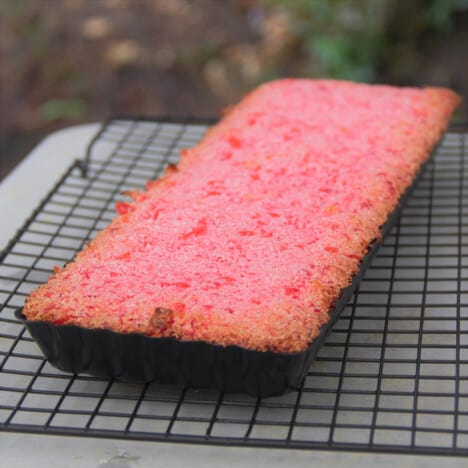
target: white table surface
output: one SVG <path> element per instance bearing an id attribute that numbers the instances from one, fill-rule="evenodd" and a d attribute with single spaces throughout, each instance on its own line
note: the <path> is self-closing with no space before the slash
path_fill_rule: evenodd
<path id="1" fill-rule="evenodd" d="M 81 437 L 64 437 L 0 432 L 0 466 L 10 467 L 80 467 L 127 468 L 153 466 L 158 468 L 181 467 L 239 467 L 254 466 L 258 468 L 291 467 L 373 467 L 377 465 L 383 467 L 468 467 L 468 459 L 459 457 L 436 457 L 332 451 L 240 448 L 236 447 L 221 447 L 155 442 L 141 442 L 112 439 L 101 439 Z M 4 248 L 41 200 L 75 159 L 84 157 L 86 146 L 99 128 L 99 124 L 87 124 L 68 128 L 54 133 L 44 139 L 0 185 L 0 218 L 2 222 L 0 233 L 0 251 Z"/>

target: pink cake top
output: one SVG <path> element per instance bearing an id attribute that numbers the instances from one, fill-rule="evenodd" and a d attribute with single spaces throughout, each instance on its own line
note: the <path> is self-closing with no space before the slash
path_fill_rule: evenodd
<path id="1" fill-rule="evenodd" d="M 174 336 L 184 340 L 202 340 L 223 345 L 234 344 L 258 350 L 302 351 L 317 334 L 342 289 L 349 283 L 370 243 L 380 235 L 380 229 L 440 136 L 458 100 L 452 92 L 439 89 L 404 89 L 385 86 L 372 86 L 333 81 L 283 80 L 261 86 L 230 111 L 220 124 L 210 130 L 200 144 L 184 153 L 177 170 L 169 170 L 163 179 L 148 184 L 148 191 L 131 193 L 134 202 L 117 204 L 118 217 L 69 265 L 28 298 L 24 313 L 29 318 L 159 336 Z"/>

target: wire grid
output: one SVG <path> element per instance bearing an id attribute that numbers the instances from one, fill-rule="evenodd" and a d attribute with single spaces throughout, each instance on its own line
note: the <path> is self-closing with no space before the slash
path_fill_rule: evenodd
<path id="1" fill-rule="evenodd" d="M 122 191 L 144 186 L 145 180 L 159 176 L 167 164 L 177 162 L 179 149 L 194 145 L 208 127 L 198 123 L 172 123 L 134 119 L 114 119 L 105 124 L 90 146 L 87 176 L 82 178 L 80 161 L 68 170 L 0 257 L 0 419 L 1 429 L 10 431 L 248 446 L 311 448 L 468 455 L 468 224 L 464 220 L 468 207 L 465 183 L 468 133 L 448 133 L 418 182 L 401 215 L 400 221 L 389 233 L 356 292 L 308 372 L 301 388 L 278 397 L 259 399 L 250 396 L 156 384 L 126 384 L 115 381 L 62 373 L 48 364 L 22 324 L 14 318 L 14 310 L 22 306 L 27 293 L 47 279 L 54 265 L 67 263 L 79 249 L 114 217 L 114 205 Z"/>

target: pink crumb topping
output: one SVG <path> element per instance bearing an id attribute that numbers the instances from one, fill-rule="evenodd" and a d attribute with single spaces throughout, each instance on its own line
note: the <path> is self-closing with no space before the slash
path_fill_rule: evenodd
<path id="1" fill-rule="evenodd" d="M 370 243 L 380 235 L 380 229 L 437 141 L 458 101 L 451 91 L 436 89 L 417 89 L 362 85 L 335 81 L 281 80 L 261 86 L 242 101 L 194 147 L 184 153 L 178 170 L 171 170 L 162 180 L 148 184 L 148 191 L 131 193 L 133 202 L 117 204 L 118 217 L 71 263 L 29 296 L 23 313 L 29 318 L 159 336 L 174 336 L 183 340 L 202 340 L 223 345 L 234 344 L 253 349 L 293 352 L 305 349 L 318 332 L 342 289 L 349 283 Z"/>

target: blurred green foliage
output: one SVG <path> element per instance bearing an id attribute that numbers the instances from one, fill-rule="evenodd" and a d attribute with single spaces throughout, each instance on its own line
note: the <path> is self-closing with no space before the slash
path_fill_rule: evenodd
<path id="1" fill-rule="evenodd" d="M 468 9 L 468 0 L 414 0 L 406 1 L 384 0 L 291 0 L 287 1 L 273 0 L 266 0 L 269 5 L 285 9 L 291 16 L 294 31 L 300 43 L 301 52 L 308 57 L 305 73 L 315 75 L 319 73 L 333 78 L 373 82 L 379 75 L 382 67 L 389 68 L 392 75 L 399 77 L 400 67 L 406 75 L 412 72 L 411 62 L 413 58 L 410 52 L 416 50 L 425 34 L 442 34 L 452 31 L 455 13 Z M 410 55 L 407 60 L 398 60 L 404 48 L 408 50 Z M 409 54 L 404 52 L 405 58 Z"/>
<path id="2" fill-rule="evenodd" d="M 468 8 L 468 0 L 433 0 L 428 3 L 427 9 L 425 11 L 427 24 L 441 31 L 448 32 L 452 31 L 454 15 L 457 11 L 461 11 Z"/>
<path id="3" fill-rule="evenodd" d="M 40 113 L 43 119 L 48 122 L 55 121 L 62 119 L 78 119 L 83 117 L 86 112 L 86 104 L 83 100 L 77 99 L 49 99 L 40 106 Z"/>

